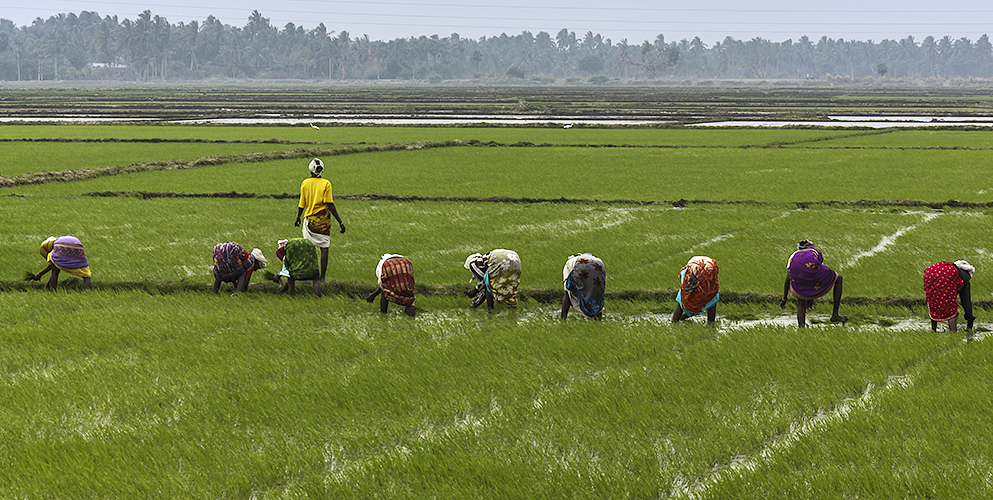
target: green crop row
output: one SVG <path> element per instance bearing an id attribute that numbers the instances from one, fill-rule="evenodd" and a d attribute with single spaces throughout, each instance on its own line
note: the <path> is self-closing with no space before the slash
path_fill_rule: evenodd
<path id="1" fill-rule="evenodd" d="M 159 161 L 164 159 L 183 160 L 206 156 L 227 155 L 237 155 L 261 151 L 279 151 L 301 147 L 293 144 L 259 144 L 217 143 L 209 144 L 190 142 L 169 143 L 123 142 L 104 143 L 100 142 L 18 142 L 3 144 L 4 153 L 0 158 L 0 176 L 13 177 L 23 174 L 47 171 L 60 171 L 96 168 Z"/>
<path id="2" fill-rule="evenodd" d="M 980 277 L 993 266 L 992 228 L 989 213 L 961 210 L 943 212 L 839 208 L 798 209 L 787 206 L 693 205 L 687 208 L 598 204 L 364 201 L 342 201 L 337 204 L 348 231 L 343 235 L 333 234 L 329 279 L 371 288 L 375 281 L 373 270 L 382 253 L 402 253 L 414 262 L 417 282 L 427 288 L 460 286 L 470 277 L 461 265 L 468 254 L 511 247 L 522 256 L 524 271 L 522 287 L 553 291 L 561 286 L 561 268 L 569 254 L 591 251 L 606 261 L 610 290 L 672 290 L 681 267 L 694 255 L 710 255 L 719 262 L 723 290 L 744 294 L 781 294 L 786 261 L 800 239 L 812 239 L 826 253 L 826 264 L 844 275 L 846 295 L 866 297 L 921 297 L 921 273 L 932 262 L 965 258 L 979 269 L 972 291 L 976 299 L 989 300 L 993 283 Z M 97 282 L 175 281 L 210 282 L 212 249 L 215 244 L 232 240 L 248 248 L 259 247 L 273 260 L 277 240 L 301 235 L 294 225 L 296 199 L 74 197 L 70 198 L 5 198 L 7 236 L 0 244 L 0 268 L 8 270 L 4 280 L 17 280 L 28 270 L 43 267 L 37 247 L 47 236 L 72 234 L 84 241 Z"/>
<path id="3" fill-rule="evenodd" d="M 266 141 L 275 140 L 302 143 L 312 142 L 338 144 L 359 143 L 391 143 L 429 141 L 441 142 L 454 140 L 508 143 L 526 142 L 560 144 L 620 144 L 675 146 L 700 146 L 717 145 L 725 147 L 788 143 L 844 136 L 860 136 L 865 132 L 813 130 L 779 130 L 769 129 L 707 130 L 671 128 L 587 128 L 577 125 L 568 130 L 557 127 L 520 128 L 491 126 L 439 127 L 417 127 L 344 126 L 314 122 L 320 124 L 316 130 L 308 124 L 277 126 L 245 126 L 213 125 L 208 126 L 170 125 L 30 125 L 0 124 L 0 140 L 18 141 L 23 140 L 56 139 L 99 140 L 103 139 L 134 140 Z M 960 146 L 973 144 L 971 140 Z"/>
<path id="4" fill-rule="evenodd" d="M 306 158 L 132 173 L 86 180 L 0 189 L 0 443 L 0 498 L 633 498 L 989 498 L 993 450 L 986 443 L 991 346 L 982 309 L 976 331 L 965 336 L 929 332 L 920 275 L 932 261 L 966 258 L 977 267 L 972 296 L 987 306 L 993 297 L 991 208 L 924 209 L 803 203 L 814 200 L 991 200 L 993 183 L 979 148 L 990 135 L 907 132 L 594 130 L 478 129 L 477 140 L 567 144 L 572 131 L 587 134 L 577 144 L 668 144 L 679 148 L 557 147 L 448 147 L 325 157 L 347 233 L 333 234 L 328 289 L 345 293 L 282 295 L 258 273 L 248 294 L 211 294 L 211 248 L 223 240 L 263 249 L 274 268 L 276 240 L 298 235 L 295 194 L 306 173 Z M 813 239 L 844 278 L 848 326 L 823 326 L 829 309 L 818 303 L 807 330 L 797 330 L 792 308 L 779 309 L 787 258 L 800 238 Z M 523 300 L 517 310 L 468 308 L 465 255 L 501 247 L 517 249 L 523 259 Z M 608 274 L 605 321 L 558 320 L 562 265 L 570 254 L 585 250 L 604 258 Z M 722 297 L 717 324 L 669 323 L 678 273 L 691 255 L 714 256 L 720 267 Z M 45 292 L 22 277 L 45 266 L 37 248 L 45 237 L 70 233 L 83 240 L 94 274 L 93 290 Z M 416 319 L 393 309 L 385 315 L 359 297 L 375 286 L 374 266 L 385 251 L 410 256 L 419 289 Z M 346 127 L 332 143 L 462 139 L 461 129 Z M 111 134 L 218 134 L 211 140 L 256 140 L 250 134 L 319 133 L 335 129 L 134 127 Z M 90 192 L 141 190 L 168 193 L 261 193 L 254 198 L 86 196 Z M 374 193 L 474 198 L 478 201 L 367 199 L 346 197 Z M 592 200 L 763 200 L 759 203 L 649 204 Z M 149 161 L 175 161 L 180 143 L 149 151 Z M 36 131 L 48 135 L 99 134 L 99 126 Z M 114 156 L 112 142 L 93 148 L 93 164 Z M 544 202 L 479 201 L 492 196 L 545 198 Z M 246 151 L 275 151 L 276 146 L 246 144 Z M 767 149 L 726 147 L 749 144 L 776 146 Z"/>
<path id="5" fill-rule="evenodd" d="M 543 497 L 756 497 L 764 491 L 815 499 L 866 495 L 900 498 L 910 488 L 940 497 L 988 494 L 989 445 L 969 437 L 986 430 L 979 404 L 967 404 L 961 418 L 946 418 L 965 393 L 983 394 L 988 341 L 963 345 L 958 337 L 919 332 L 866 329 L 754 327 L 724 330 L 696 324 L 670 325 L 663 316 L 618 316 L 599 322 L 557 320 L 554 313 L 524 303 L 516 313 L 464 309 L 456 298 L 413 318 L 379 314 L 372 305 L 343 298 L 192 294 L 97 291 L 46 295 L 41 308 L 34 293 L 3 294 L 5 327 L 0 331 L 2 378 L 0 497 L 304 498 Z"/>
<path id="6" fill-rule="evenodd" d="M 337 194 L 371 194 L 532 198 L 664 201 L 685 200 L 793 202 L 871 200 L 964 201 L 986 203 L 993 201 L 993 169 L 983 168 L 989 152 L 972 150 L 665 148 L 513 147 L 452 146 L 325 156 L 327 177 L 333 182 Z M 69 183 L 17 186 L 0 190 L 0 194 L 43 195 L 75 195 L 89 192 L 128 190 L 187 192 L 242 192 L 266 194 L 297 194 L 300 181 L 309 175 L 306 158 L 255 163 L 232 163 L 179 171 L 158 171 L 130 173 L 126 179 L 110 176 Z"/>
<path id="7" fill-rule="evenodd" d="M 835 147 L 950 148 L 993 148 L 993 129 L 967 129 L 903 128 L 868 130 L 840 129 L 771 129 L 767 128 L 701 129 L 689 127 L 655 128 L 592 128 L 578 124 L 567 130 L 556 126 L 542 127 L 469 126 L 455 127 L 434 127 L 414 126 L 394 127 L 323 124 L 316 131 L 308 124 L 274 126 L 252 125 L 213 125 L 193 126 L 181 124 L 115 125 L 70 124 L 50 125 L 25 125 L 2 123 L 0 127 L 0 140 L 16 142 L 50 139 L 59 140 L 228 141 L 285 141 L 299 143 L 388 143 L 430 141 L 441 142 L 456 140 L 506 143 L 571 144 L 740 147 L 814 144 Z"/>

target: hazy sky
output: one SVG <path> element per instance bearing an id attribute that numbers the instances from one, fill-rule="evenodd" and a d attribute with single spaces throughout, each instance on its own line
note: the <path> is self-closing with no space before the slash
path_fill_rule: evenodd
<path id="1" fill-rule="evenodd" d="M 460 34 L 464 39 L 545 31 L 554 36 L 564 27 L 581 37 L 590 30 L 616 42 L 626 38 L 630 44 L 654 39 L 661 33 L 668 42 L 698 36 L 709 46 L 727 36 L 745 40 L 758 37 L 773 41 L 796 40 L 804 34 L 815 41 L 821 37 L 863 40 L 902 39 L 912 34 L 919 43 L 926 36 L 976 39 L 993 29 L 993 4 L 987 0 L 950 0 L 943 2 L 916 0 L 743 0 L 676 1 L 670 0 L 544 0 L 540 1 L 518 0 L 24 0 L 0 0 L 0 16 L 21 26 L 62 13 L 78 13 L 85 10 L 134 20 L 144 9 L 173 23 L 201 21 L 211 14 L 226 24 L 242 27 L 253 10 L 257 10 L 280 30 L 289 22 L 309 30 L 323 22 L 329 30 L 346 31 L 353 37 L 368 34 L 372 39 L 387 40 L 403 37 Z"/>

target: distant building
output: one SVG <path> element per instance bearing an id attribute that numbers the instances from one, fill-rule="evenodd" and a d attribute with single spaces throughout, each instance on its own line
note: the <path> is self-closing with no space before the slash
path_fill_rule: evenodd
<path id="1" fill-rule="evenodd" d="M 127 69 L 129 65 L 115 62 L 108 63 L 102 62 L 92 62 L 88 65 L 92 68 L 100 68 L 123 69 Z"/>

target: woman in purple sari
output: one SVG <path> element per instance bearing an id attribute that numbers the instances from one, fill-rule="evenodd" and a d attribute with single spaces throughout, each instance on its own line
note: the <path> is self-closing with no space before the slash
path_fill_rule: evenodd
<path id="1" fill-rule="evenodd" d="M 87 257 L 79 239 L 72 236 L 62 236 L 57 238 L 52 236 L 41 243 L 40 250 L 41 256 L 48 262 L 48 266 L 40 272 L 30 278 L 38 282 L 46 273 L 51 272 L 51 276 L 45 288 L 51 290 L 57 289 L 58 279 L 61 271 L 82 278 L 82 290 L 90 289 L 91 281 L 91 273 Z"/>
<path id="2" fill-rule="evenodd" d="M 846 323 L 849 317 L 839 314 L 839 308 L 842 295 L 843 283 L 842 276 L 823 264 L 823 254 L 808 240 L 801 240 L 798 245 L 798 250 L 791 255 L 788 261 L 788 271 L 784 286 L 783 297 L 781 301 L 781 307 L 785 307 L 788 294 L 792 294 L 798 300 L 797 318 L 799 327 L 805 327 L 806 311 L 812 307 L 814 300 L 825 295 L 833 288 L 833 310 L 830 322 Z"/>

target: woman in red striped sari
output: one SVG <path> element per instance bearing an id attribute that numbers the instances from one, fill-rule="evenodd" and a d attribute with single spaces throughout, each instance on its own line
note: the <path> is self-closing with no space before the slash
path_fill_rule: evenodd
<path id="1" fill-rule="evenodd" d="M 392 254 L 384 254 L 377 266 L 377 288 L 367 297 L 367 301 L 372 303 L 377 295 L 381 294 L 380 307 L 382 313 L 387 313 L 389 301 L 404 307 L 404 312 L 411 317 L 415 317 L 415 284 L 412 271 L 412 263 L 402 255 Z"/>

